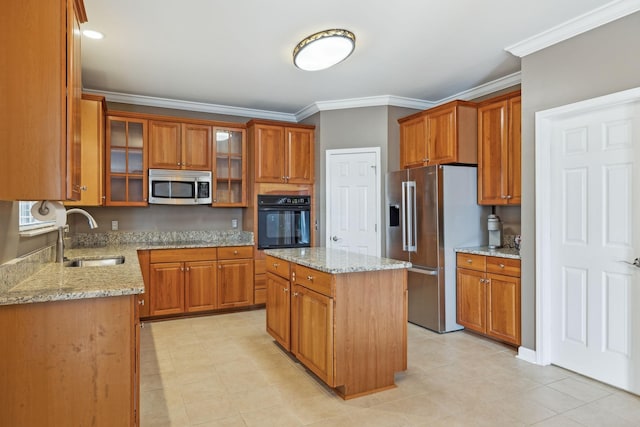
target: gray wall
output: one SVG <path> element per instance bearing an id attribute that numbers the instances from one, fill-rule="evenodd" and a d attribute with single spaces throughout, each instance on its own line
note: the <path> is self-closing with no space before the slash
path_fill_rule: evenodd
<path id="1" fill-rule="evenodd" d="M 381 188 L 384 189 L 384 179 L 386 171 L 398 169 L 399 161 L 399 128 L 397 122 L 397 117 L 402 117 L 413 113 L 418 110 L 384 106 L 379 106 L 325 111 L 321 111 L 303 122 L 316 125 L 316 202 L 316 217 L 318 221 L 316 244 L 320 246 L 325 246 L 326 220 L 325 210 L 326 204 L 326 150 L 334 149 L 380 147 L 382 174 L 380 174 Z M 381 215 L 384 222 L 383 208 L 381 204 Z M 382 248 L 385 245 L 383 232 Z M 395 159 L 389 163 L 388 158 Z M 384 231 L 384 223 L 380 228 Z"/>
<path id="2" fill-rule="evenodd" d="M 535 349 L 535 176 L 534 172 L 535 112 L 640 86 L 640 12 L 626 17 L 530 55 L 522 59 L 522 115 L 522 230 L 523 240 L 521 253 L 522 259 L 522 346 Z"/>

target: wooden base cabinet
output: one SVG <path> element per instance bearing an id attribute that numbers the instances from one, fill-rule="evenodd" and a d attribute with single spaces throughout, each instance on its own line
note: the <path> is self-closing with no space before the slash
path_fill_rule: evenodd
<path id="1" fill-rule="evenodd" d="M 28 427 L 53 426 L 137 426 L 139 421 L 139 324 L 136 311 L 136 295 L 121 296 L 0 306 L 0 400 L 0 425 Z"/>
<path id="2" fill-rule="evenodd" d="M 507 343 L 519 346 L 521 339 L 520 260 L 472 254 L 458 253 L 457 258 L 457 322 L 466 328 Z"/>
<path id="3" fill-rule="evenodd" d="M 149 307 L 146 316 L 159 317 L 164 316 L 249 306 L 253 304 L 254 293 L 253 284 L 253 246 L 239 246 L 237 247 L 218 247 L 175 249 L 161 249 L 145 251 L 139 251 L 139 259 L 145 282 L 146 293 L 139 303 L 142 307 L 146 303 Z"/>
<path id="4" fill-rule="evenodd" d="M 344 400 L 394 387 L 394 373 L 407 370 L 407 302 L 406 298 L 407 280 L 406 270 L 390 270 L 336 274 L 330 274 L 267 255 L 266 259 L 267 281 L 267 330 L 269 334 L 320 379 L 335 390 Z"/>

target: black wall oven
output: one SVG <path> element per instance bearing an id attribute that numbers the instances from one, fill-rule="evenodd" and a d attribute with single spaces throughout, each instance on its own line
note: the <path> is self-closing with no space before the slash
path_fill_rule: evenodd
<path id="1" fill-rule="evenodd" d="M 258 229 L 257 233 L 258 249 L 310 247 L 311 226 L 310 221 L 310 196 L 306 195 L 258 195 Z"/>

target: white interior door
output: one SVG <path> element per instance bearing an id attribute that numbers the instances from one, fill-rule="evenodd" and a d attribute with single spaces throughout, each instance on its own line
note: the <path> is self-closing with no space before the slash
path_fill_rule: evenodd
<path id="1" fill-rule="evenodd" d="M 380 208 L 381 198 L 380 177 L 379 173 L 380 165 L 380 153 L 378 147 L 361 149 L 327 150 L 327 166 L 326 221 L 327 225 L 326 246 L 376 256 L 381 256 Z"/>
<path id="2" fill-rule="evenodd" d="M 550 170 L 550 275 L 550 362 L 596 379 L 636 393 L 640 393 L 640 321 L 640 268 L 627 263 L 640 256 L 640 120 L 640 103 L 635 102 L 566 114 L 551 123 Z"/>

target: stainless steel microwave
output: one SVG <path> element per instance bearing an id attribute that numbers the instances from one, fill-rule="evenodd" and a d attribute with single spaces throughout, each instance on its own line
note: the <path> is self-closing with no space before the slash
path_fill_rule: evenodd
<path id="1" fill-rule="evenodd" d="M 167 170 L 155 169 L 149 169 L 149 196 L 148 200 L 150 204 L 190 205 L 201 204 L 212 204 L 212 171 Z"/>

